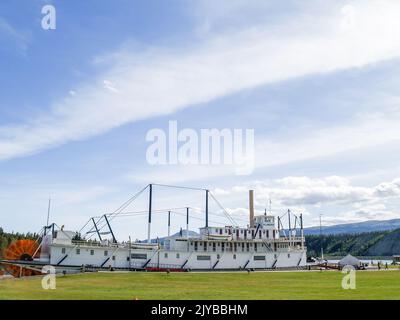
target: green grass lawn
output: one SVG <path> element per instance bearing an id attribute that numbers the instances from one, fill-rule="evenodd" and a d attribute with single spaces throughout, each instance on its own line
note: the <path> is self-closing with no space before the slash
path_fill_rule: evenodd
<path id="1" fill-rule="evenodd" d="M 43 290 L 41 286 L 41 277 L 17 279 L 0 280 L 0 299 L 164 299 L 400 299 L 400 271 L 382 271 L 376 272 L 360 271 L 356 274 L 356 290 L 344 290 L 341 286 L 341 282 L 344 275 L 336 271 L 325 271 L 323 272 L 263 272 L 241 273 L 112 273 L 92 273 L 57 277 L 57 288 L 53 290 Z"/>

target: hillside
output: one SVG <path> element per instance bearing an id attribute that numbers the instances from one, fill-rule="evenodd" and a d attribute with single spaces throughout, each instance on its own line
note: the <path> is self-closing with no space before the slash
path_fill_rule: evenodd
<path id="1" fill-rule="evenodd" d="M 379 220 L 367 221 L 356 223 L 341 224 L 329 226 L 322 226 L 322 234 L 340 234 L 347 233 L 345 234 L 370 232 L 381 231 L 386 231 L 398 229 L 400 228 L 400 219 L 394 219 L 390 220 Z M 305 235 L 320 235 L 320 226 L 315 226 L 313 227 L 305 228 L 304 231 Z"/>
<path id="2" fill-rule="evenodd" d="M 343 256 L 349 253 L 356 256 L 385 256 L 400 255 L 400 229 L 395 229 L 397 230 L 389 231 L 368 232 L 357 234 L 336 234 L 324 235 L 321 237 L 318 235 L 307 235 L 306 240 L 308 251 L 308 256 L 320 256 L 321 240 L 325 255 Z"/>

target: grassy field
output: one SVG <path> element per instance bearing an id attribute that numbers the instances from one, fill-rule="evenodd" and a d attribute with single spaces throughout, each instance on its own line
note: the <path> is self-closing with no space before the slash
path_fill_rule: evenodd
<path id="1" fill-rule="evenodd" d="M 326 271 L 322 272 L 263 272 L 241 273 L 100 273 L 69 275 L 57 278 L 57 288 L 53 290 L 42 290 L 40 277 L 17 279 L 0 280 L 0 299 L 374 299 L 400 299 L 400 271 L 382 271 L 376 272 L 360 271 L 356 274 L 356 290 L 344 290 L 341 286 L 343 274 L 336 271 Z"/>

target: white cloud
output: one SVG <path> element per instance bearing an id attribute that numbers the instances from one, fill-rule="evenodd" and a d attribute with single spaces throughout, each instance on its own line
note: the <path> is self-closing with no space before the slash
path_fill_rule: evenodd
<path id="1" fill-rule="evenodd" d="M 104 88 L 105 88 L 115 93 L 116 93 L 120 92 L 118 90 L 112 82 L 108 80 L 103 80 L 103 82 Z"/>
<path id="2" fill-rule="evenodd" d="M 276 136 L 272 137 L 262 136 L 255 136 L 255 169 L 265 168 L 293 163 L 306 160 L 327 157 L 356 150 L 371 150 L 371 156 L 376 153 L 373 149 L 381 145 L 385 145 L 391 149 L 393 145 L 397 145 L 400 141 L 400 113 L 398 108 L 392 108 L 397 102 L 380 100 L 380 107 L 387 111 L 364 114 L 360 114 L 348 123 L 335 125 L 325 128 L 317 128 L 300 134 L 296 131 L 289 131 L 284 137 Z M 149 170 L 133 177 L 135 181 L 141 182 L 156 181 L 164 181 L 179 183 L 189 181 L 199 181 L 217 177 L 235 175 L 235 165 L 183 166 L 169 166 L 167 171 L 164 166 L 152 166 Z"/>
<path id="3" fill-rule="evenodd" d="M 324 216 L 323 220 L 325 225 L 343 224 L 348 223 L 353 223 L 362 221 L 373 220 L 380 220 L 397 219 L 400 213 L 387 209 L 385 205 L 381 204 L 377 204 L 375 205 L 368 205 L 352 210 L 341 212 L 335 215 Z M 314 225 L 318 225 L 319 222 L 317 218 L 313 220 Z"/>
<path id="4" fill-rule="evenodd" d="M 251 189 L 255 189 L 256 199 L 261 203 L 267 203 L 270 198 L 280 206 L 285 206 L 333 204 L 349 204 L 354 205 L 359 203 L 357 210 L 371 208 L 377 209 L 377 206 L 383 206 L 383 204 L 376 203 L 376 201 L 400 196 L 400 179 L 395 179 L 390 182 L 384 182 L 372 187 L 358 186 L 353 185 L 350 180 L 343 177 L 333 176 L 322 178 L 296 177 L 286 177 L 281 179 L 264 181 L 257 181 L 233 187 L 228 190 L 220 190 L 221 195 L 244 193 Z"/>
<path id="5" fill-rule="evenodd" d="M 107 85 L 108 90 L 104 90 L 105 82 L 101 80 L 79 86 L 79 95 L 68 96 L 52 106 L 50 113 L 41 115 L 22 124 L 17 124 L 0 127 L 0 159 L 7 159 L 32 153 L 73 140 L 83 139 L 106 131 L 126 123 L 173 113 L 183 108 L 257 86 L 311 74 L 330 72 L 363 66 L 400 56 L 400 44 L 397 40 L 400 35 L 400 22 L 396 14 L 400 8 L 400 4 L 395 1 L 379 2 L 374 1 L 366 2 L 356 1 L 353 5 L 357 14 L 357 18 L 351 28 L 343 27 L 343 15 L 339 9 L 328 14 L 323 11 L 312 19 L 291 17 L 291 22 L 283 21 L 272 28 L 259 26 L 243 31 L 220 35 L 194 48 L 170 50 L 155 49 L 141 55 L 126 52 L 115 54 L 119 59 L 113 68 L 102 75 L 100 79 L 107 79 L 109 85 L 118 83 L 118 87 Z M 281 146 L 273 144 L 272 148 Z"/>
<path id="6" fill-rule="evenodd" d="M 319 213 L 323 213 L 323 225 L 357 222 L 371 220 L 384 220 L 398 218 L 399 213 L 396 209 L 398 205 L 400 178 L 389 182 L 383 182 L 373 186 L 362 186 L 354 185 L 351 180 L 344 177 L 330 176 L 321 178 L 299 177 L 290 176 L 278 179 L 250 182 L 224 189 L 219 189 L 217 195 L 223 203 L 234 203 L 246 201 L 249 188 L 255 190 L 255 203 L 258 214 L 262 214 L 264 208 L 268 208 L 269 199 L 272 199 L 272 214 L 281 215 L 289 209 L 296 214 L 302 213 L 307 218 L 305 222 L 307 226 L 319 225 Z M 248 208 L 238 207 L 238 209 L 227 209 L 234 216 L 246 219 L 248 215 Z"/>

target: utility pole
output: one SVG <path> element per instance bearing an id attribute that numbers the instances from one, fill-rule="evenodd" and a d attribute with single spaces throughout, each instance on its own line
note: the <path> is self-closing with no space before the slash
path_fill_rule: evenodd
<path id="1" fill-rule="evenodd" d="M 209 198 L 208 200 L 209 194 L 209 190 L 206 190 L 206 197 L 205 212 L 205 228 L 208 228 L 208 210 L 209 202 L 208 204 L 209 200 L 208 202 Z"/>
<path id="2" fill-rule="evenodd" d="M 186 210 L 186 238 L 189 239 L 189 207 L 187 207 Z"/>
<path id="3" fill-rule="evenodd" d="M 168 211 L 168 237 L 170 237 L 170 219 L 171 211 Z"/>
<path id="4" fill-rule="evenodd" d="M 291 248 L 291 244 L 292 240 L 291 239 L 292 235 L 291 232 L 292 234 L 291 229 L 292 231 L 291 226 L 291 221 L 290 219 L 291 213 L 289 208 L 287 212 L 288 216 L 288 220 L 289 232 L 289 251 Z"/>
<path id="5" fill-rule="evenodd" d="M 148 237 L 147 242 L 150 243 L 151 243 L 151 227 L 152 203 L 152 184 L 149 184 L 149 198 L 148 215 Z"/>
<path id="6" fill-rule="evenodd" d="M 132 266 L 131 263 L 132 256 L 131 255 L 131 237 L 129 234 L 129 271 L 130 271 Z"/>
<path id="7" fill-rule="evenodd" d="M 322 214 L 320 214 L 320 238 L 321 254 L 321 259 L 323 259 L 323 246 L 322 231 Z"/>

